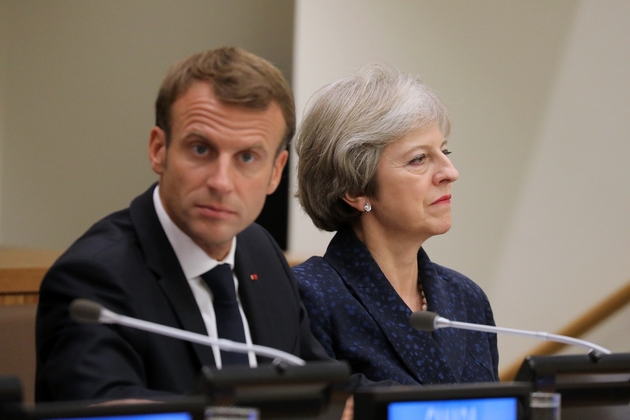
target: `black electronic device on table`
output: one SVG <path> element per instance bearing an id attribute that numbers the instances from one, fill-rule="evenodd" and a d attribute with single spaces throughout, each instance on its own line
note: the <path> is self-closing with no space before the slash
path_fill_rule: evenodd
<path id="1" fill-rule="evenodd" d="M 501 420 L 526 420 L 529 415 L 529 400 L 531 389 L 531 384 L 523 382 L 497 383 L 452 384 L 419 386 L 403 386 L 364 388 L 359 390 L 355 393 L 355 419 L 368 420 L 450 419 Z"/>
<path id="2" fill-rule="evenodd" d="M 303 366 L 292 366 L 280 363 L 262 365 L 254 369 L 243 366 L 232 366 L 222 369 L 204 368 L 199 392 L 206 396 L 213 405 L 253 407 L 259 409 L 261 419 L 307 419 L 340 418 L 346 401 L 350 394 L 348 387 L 351 372 L 347 363 L 335 361 L 322 361 L 320 362 L 310 362 Z"/>
<path id="3" fill-rule="evenodd" d="M 561 393 L 562 415 L 562 420 L 583 419 L 595 419 L 599 420 L 623 418 L 630 419 L 630 353 L 592 354 L 584 355 L 529 356 L 524 361 L 516 375 L 516 381 L 528 381 L 536 391 Z"/>
<path id="4" fill-rule="evenodd" d="M 11 418 L 17 420 L 205 420 L 205 410 L 208 404 L 206 398 L 198 397 L 183 397 L 172 400 L 166 400 L 158 402 L 105 404 L 92 402 L 68 402 L 46 403 L 23 407 L 19 412 L 15 412 Z"/>
<path id="5" fill-rule="evenodd" d="M 350 372 L 349 366 L 341 362 L 310 362 L 303 366 L 291 366 L 281 363 L 262 365 L 256 368 L 250 368 L 246 366 L 229 366 L 222 369 L 204 368 L 199 387 L 195 395 L 164 400 L 152 403 L 99 403 L 94 401 L 49 403 L 23 407 L 10 413 L 10 420 L 187 420 L 203 420 L 207 409 L 218 406 L 235 407 L 249 407 L 257 409 L 261 420 L 289 419 L 339 419 L 347 398 L 350 394 L 348 387 Z"/>

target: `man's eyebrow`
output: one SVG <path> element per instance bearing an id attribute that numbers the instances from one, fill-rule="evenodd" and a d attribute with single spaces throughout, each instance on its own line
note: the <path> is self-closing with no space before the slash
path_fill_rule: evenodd
<path id="1" fill-rule="evenodd" d="M 247 146 L 246 149 L 262 149 L 262 150 L 266 149 L 265 144 L 262 142 L 257 142 L 253 144 Z"/>
<path id="2" fill-rule="evenodd" d="M 195 137 L 203 139 L 209 141 L 211 141 L 211 139 L 202 133 L 198 131 L 194 130 L 190 130 L 184 137 L 184 139 Z"/>
<path id="3" fill-rule="evenodd" d="M 184 137 L 185 140 L 196 139 L 202 140 L 208 144 L 212 148 L 217 148 L 216 142 L 214 142 L 212 138 L 196 130 L 189 131 Z M 248 144 L 236 144 L 233 150 L 240 151 L 254 150 L 257 151 L 261 150 L 264 151 L 266 150 L 265 143 L 261 141 L 257 140 L 255 142 Z"/>

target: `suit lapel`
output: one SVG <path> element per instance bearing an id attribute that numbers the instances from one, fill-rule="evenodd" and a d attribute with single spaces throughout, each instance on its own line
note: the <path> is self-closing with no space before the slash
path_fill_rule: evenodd
<path id="1" fill-rule="evenodd" d="M 281 296 L 286 296 L 285 291 L 278 289 L 277 278 L 278 274 L 270 271 L 274 261 L 258 261 L 251 253 L 249 239 L 243 233 L 238 236 L 235 258 L 235 271 L 239 284 L 238 294 L 248 323 L 251 337 L 253 343 L 267 346 L 291 352 L 294 345 L 294 334 L 289 333 L 291 323 L 285 318 L 293 312 L 285 312 L 290 302 L 280 302 Z M 260 248 L 259 254 L 265 252 Z M 280 332 L 279 328 L 285 329 Z"/>
<path id="2" fill-rule="evenodd" d="M 153 203 L 153 192 L 155 185 L 131 203 L 130 210 L 131 218 L 137 232 L 141 246 L 145 254 L 148 266 L 155 274 L 159 285 L 163 290 L 183 328 L 188 331 L 207 335 L 205 325 L 194 296 L 177 258 L 163 230 L 156 213 Z M 201 364 L 208 366 L 216 366 L 211 347 L 195 344 L 191 344 Z"/>
<path id="3" fill-rule="evenodd" d="M 268 305 L 263 304 L 268 300 L 264 298 L 266 291 L 255 270 L 253 263 L 248 255 L 244 253 L 237 241 L 237 249 L 235 257 L 235 273 L 237 277 L 239 285 L 239 297 L 248 322 L 251 337 L 254 343 L 266 342 L 264 335 L 265 327 L 263 320 L 270 320 Z"/>
<path id="4" fill-rule="evenodd" d="M 297 355 L 301 353 L 300 340 L 303 336 L 300 328 L 304 312 L 299 300 L 297 286 L 293 280 L 292 273 L 280 249 L 270 235 L 262 228 L 254 223 L 237 235 L 237 244 L 235 258 L 235 272 L 239 282 L 239 294 L 244 312 L 247 318 L 252 341 L 257 344 L 275 348 Z M 259 357 L 259 362 L 267 362 L 270 360 Z"/>
<path id="5" fill-rule="evenodd" d="M 360 301 L 378 325 L 382 333 L 408 370 L 421 384 L 457 382 L 455 376 L 449 365 L 450 360 L 445 357 L 440 349 L 441 345 L 430 333 L 416 331 L 409 326 L 411 311 L 393 288 L 362 242 L 358 239 L 350 229 L 344 229 L 337 233 L 330 244 L 324 258 L 341 276 L 353 295 Z"/>

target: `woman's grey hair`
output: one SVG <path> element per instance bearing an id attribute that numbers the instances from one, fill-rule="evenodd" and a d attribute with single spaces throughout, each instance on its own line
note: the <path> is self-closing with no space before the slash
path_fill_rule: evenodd
<path id="1" fill-rule="evenodd" d="M 311 98 L 296 137 L 295 146 L 298 156 L 298 189 L 296 195 L 302 207 L 319 229 L 329 231 L 337 231 L 345 224 L 352 222 L 362 214 L 342 200 L 345 195 L 376 197 L 377 192 L 376 175 L 377 166 L 384 147 L 414 130 L 438 126 L 445 138 L 450 133 L 450 123 L 446 107 L 436 95 L 417 76 L 403 73 L 388 65 L 372 64 L 364 67 L 357 74 L 340 79 L 322 88 Z"/>

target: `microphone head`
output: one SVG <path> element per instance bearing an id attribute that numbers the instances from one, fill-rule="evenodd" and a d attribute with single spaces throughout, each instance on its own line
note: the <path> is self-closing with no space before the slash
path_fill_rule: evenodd
<path id="1" fill-rule="evenodd" d="M 104 309 L 102 305 L 93 301 L 85 299 L 79 298 L 72 301 L 69 307 L 69 311 L 71 318 L 78 322 L 87 323 L 98 323 L 101 315 L 101 311 Z"/>
<path id="2" fill-rule="evenodd" d="M 436 330 L 435 321 L 438 316 L 436 313 L 427 311 L 417 311 L 412 313 L 409 321 L 412 328 L 423 331 L 431 332 Z"/>

